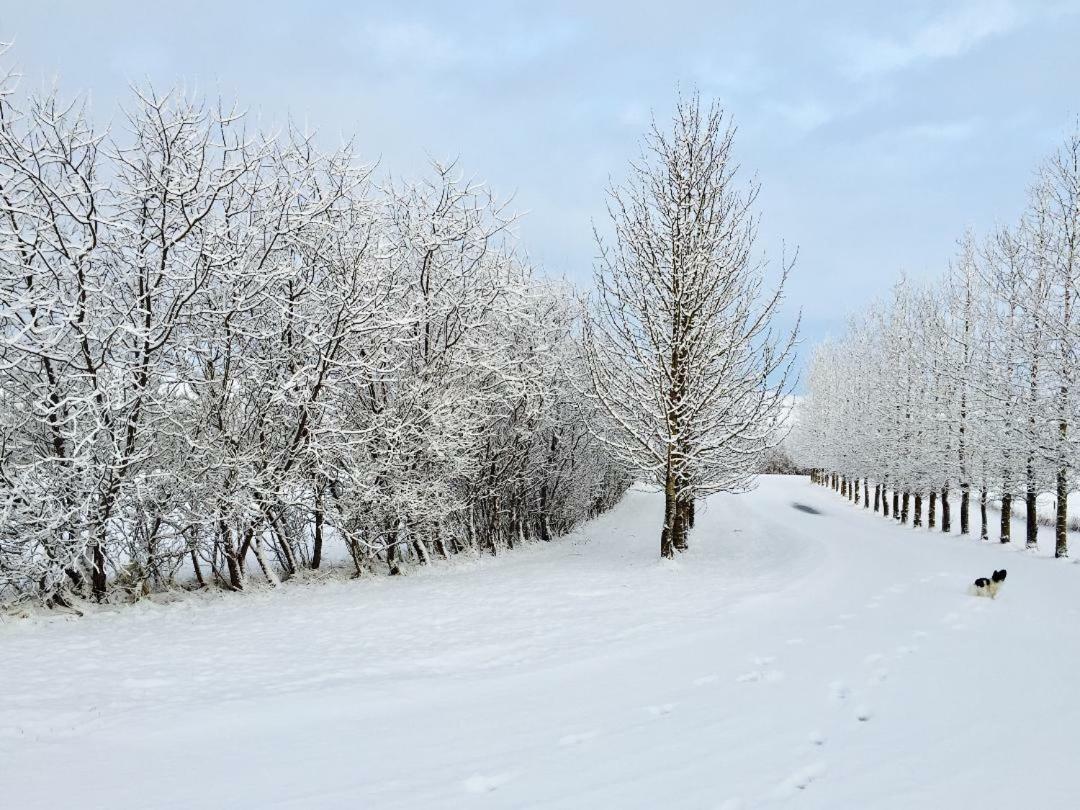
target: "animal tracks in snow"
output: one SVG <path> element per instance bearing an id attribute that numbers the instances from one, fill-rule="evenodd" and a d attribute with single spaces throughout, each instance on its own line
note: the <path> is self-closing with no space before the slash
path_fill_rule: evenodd
<path id="1" fill-rule="evenodd" d="M 595 730 L 590 731 L 568 734 L 560 738 L 558 742 L 559 746 L 564 747 L 570 747 L 577 746 L 590 741 L 599 736 L 599 732 Z"/>
<path id="2" fill-rule="evenodd" d="M 664 704 L 656 705 L 645 707 L 645 710 L 652 716 L 658 718 L 671 714 L 677 704 L 673 703 L 666 703 Z"/>
<path id="3" fill-rule="evenodd" d="M 827 769 L 824 761 L 818 761 L 800 768 L 787 777 L 777 788 L 775 793 L 778 798 L 790 797 L 799 791 L 804 790 L 824 775 Z"/>
<path id="4" fill-rule="evenodd" d="M 513 774 L 505 773 L 492 775 L 474 775 L 464 780 L 462 784 L 466 792 L 474 794 L 482 794 L 491 792 L 513 779 Z"/>

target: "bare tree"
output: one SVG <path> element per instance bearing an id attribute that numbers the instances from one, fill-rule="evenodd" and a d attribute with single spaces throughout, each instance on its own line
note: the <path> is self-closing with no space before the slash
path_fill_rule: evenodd
<path id="1" fill-rule="evenodd" d="M 593 396 L 614 425 L 602 437 L 625 462 L 665 491 L 665 513 L 660 555 L 669 557 L 684 547 L 695 498 L 714 492 L 745 489 L 763 454 L 780 440 L 776 427 L 783 414 L 796 330 L 778 340 L 772 325 L 791 264 L 783 264 L 776 290 L 764 292 L 764 262 L 755 255 L 757 185 L 739 185 L 733 151 L 735 130 L 717 104 L 704 109 L 697 94 L 679 99 L 670 133 L 654 124 L 625 185 L 611 187 L 609 209 L 615 244 L 610 245 L 597 233 L 600 255 L 595 276 L 596 292 L 584 334 Z"/>

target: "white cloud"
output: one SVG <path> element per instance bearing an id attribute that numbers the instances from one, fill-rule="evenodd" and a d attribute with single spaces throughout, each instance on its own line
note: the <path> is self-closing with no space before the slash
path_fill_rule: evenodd
<path id="1" fill-rule="evenodd" d="M 888 38 L 872 36 L 863 36 L 850 40 L 846 69 L 851 76 L 859 78 L 898 71 L 920 64 L 962 56 L 986 40 L 1014 30 L 1025 22 L 1024 16 L 1009 0 L 995 0 L 989 3 L 970 4 L 940 15 L 904 38 Z"/>

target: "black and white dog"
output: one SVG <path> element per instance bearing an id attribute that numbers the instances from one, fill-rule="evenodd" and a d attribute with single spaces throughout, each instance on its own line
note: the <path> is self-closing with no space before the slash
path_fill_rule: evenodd
<path id="1" fill-rule="evenodd" d="M 972 596 L 995 598 L 1003 584 L 1007 573 L 1005 569 L 1000 570 L 995 570 L 990 578 L 981 577 L 975 580 L 969 592 Z"/>

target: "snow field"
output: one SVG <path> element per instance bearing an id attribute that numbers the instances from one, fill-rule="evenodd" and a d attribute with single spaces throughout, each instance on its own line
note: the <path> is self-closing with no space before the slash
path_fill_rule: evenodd
<path id="1" fill-rule="evenodd" d="M 82 807 L 483 808 L 507 807 L 886 808 L 968 806 L 977 794 L 979 808 L 1075 807 L 1079 715 L 1072 678 L 1080 663 L 1076 566 L 988 543 L 900 527 L 799 478 L 765 477 L 753 494 L 713 497 L 701 508 L 690 551 L 671 564 L 656 560 L 661 496 L 632 490 L 618 507 L 564 541 L 470 564 L 436 567 L 408 577 L 293 587 L 236 597 L 210 596 L 96 612 L 79 621 L 58 617 L 6 621 L 0 628 L 0 775 L 7 807 L 53 807 L 59 796 L 75 796 Z M 1007 567 L 1009 578 L 997 601 L 968 597 L 967 584 L 997 567 Z"/>

